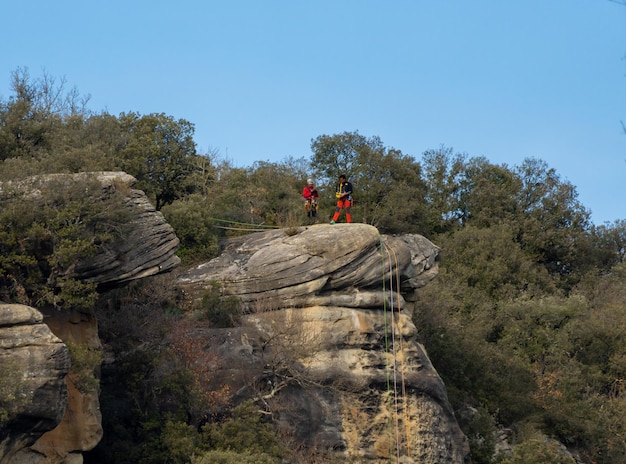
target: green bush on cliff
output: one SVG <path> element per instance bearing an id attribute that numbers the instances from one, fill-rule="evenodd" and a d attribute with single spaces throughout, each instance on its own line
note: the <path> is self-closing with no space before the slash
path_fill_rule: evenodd
<path id="1" fill-rule="evenodd" d="M 209 260 L 219 255 L 218 234 L 213 226 L 210 209 L 207 201 L 198 195 L 192 195 L 182 201 L 167 205 L 161 210 L 168 223 L 174 228 L 180 241 L 180 246 L 177 254 L 185 265 Z"/>
<path id="2" fill-rule="evenodd" d="M 575 460 L 559 442 L 543 437 L 533 437 L 513 447 L 512 452 L 510 456 L 501 460 L 498 464 L 527 464 L 531 463 L 552 464 L 576 464 Z"/>
<path id="3" fill-rule="evenodd" d="M 95 284 L 75 279 L 73 273 L 76 265 L 94 256 L 123 233 L 122 226 L 128 213 L 123 203 L 123 195 L 114 193 L 104 196 L 101 185 L 96 179 L 46 178 L 30 179 L 28 186 L 14 187 L 4 186 L 0 198 L 0 297 L 3 301 L 34 305 L 50 304 L 58 308 L 92 309 L 97 296 Z"/>
<path id="4" fill-rule="evenodd" d="M 84 344 L 78 344 L 67 341 L 65 343 L 69 351 L 71 359 L 71 364 L 70 375 L 73 382 L 76 387 L 80 392 L 85 393 L 97 392 L 99 388 L 99 378 L 95 377 L 102 361 L 102 354 L 100 349 L 94 349 L 90 348 Z"/>
<path id="5" fill-rule="evenodd" d="M 204 440 L 213 448 L 233 451 L 241 453 L 248 452 L 268 455 L 278 458 L 285 455 L 286 451 L 279 443 L 271 422 L 260 412 L 259 407 L 249 400 L 234 408 L 232 418 L 221 423 L 209 423 L 202 429 Z"/>
<path id="6" fill-rule="evenodd" d="M 233 296 L 222 297 L 220 291 L 218 283 L 212 282 L 210 287 L 203 293 L 201 303 L 201 318 L 206 319 L 216 328 L 221 328 L 234 327 L 239 325 L 242 316 L 241 305 L 237 297 Z"/>

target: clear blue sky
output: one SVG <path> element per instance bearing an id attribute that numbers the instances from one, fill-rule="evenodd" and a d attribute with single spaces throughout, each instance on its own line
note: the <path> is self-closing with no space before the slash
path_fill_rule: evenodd
<path id="1" fill-rule="evenodd" d="M 626 118 L 626 7 L 606 0 L 313 0 L 221 0 L 110 0 L 99 2 L 80 0 L 26 0 L 1 3 L 0 10 L 0 97 L 10 96 L 10 74 L 19 67 L 27 68 L 34 79 L 46 73 L 91 96 L 89 108 L 95 111 L 161 113 L 193 122 L 199 152 L 215 151 L 242 168 L 256 161 L 281 161 L 288 157 L 309 157 L 311 138 L 349 131 L 380 137 L 384 145 L 420 159 L 422 152 L 444 146 L 471 156 L 483 156 L 495 164 L 519 165 L 526 157 L 541 158 L 578 189 L 580 201 L 590 210 L 595 224 L 626 218 L 626 138 L 620 122 Z"/>

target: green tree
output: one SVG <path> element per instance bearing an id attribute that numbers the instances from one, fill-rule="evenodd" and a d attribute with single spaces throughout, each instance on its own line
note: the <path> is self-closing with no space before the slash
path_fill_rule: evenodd
<path id="1" fill-rule="evenodd" d="M 467 304 L 469 295 L 477 294 L 477 298 L 492 301 L 506 300 L 529 295 L 534 297 L 553 292 L 555 288 L 546 270 L 535 262 L 532 256 L 527 254 L 516 240 L 516 230 L 507 224 L 503 223 L 485 229 L 470 224 L 454 234 L 447 236 L 440 236 L 438 244 L 443 248 L 443 266 L 448 277 L 468 288 L 464 298 Z"/>
<path id="2" fill-rule="evenodd" d="M 426 185 L 427 223 L 429 232 L 433 234 L 452 232 L 461 226 L 463 210 L 460 199 L 461 187 L 464 183 L 465 155 L 459 154 L 454 155 L 451 148 L 440 147 L 440 149 L 423 152 L 422 159 L 423 172 Z"/>
<path id="3" fill-rule="evenodd" d="M 412 157 L 404 155 L 398 150 L 385 147 L 379 137 L 366 138 L 357 132 L 332 135 L 322 135 L 311 141 L 311 147 L 313 154 L 311 164 L 318 179 L 322 184 L 322 191 L 332 195 L 335 191 L 337 179 L 340 174 L 346 174 L 354 187 L 354 201 L 352 213 L 356 220 L 377 226 L 382 232 L 424 231 L 426 223 L 424 197 L 426 189 L 421 176 L 421 167 Z"/>
<path id="4" fill-rule="evenodd" d="M 174 229 L 180 241 L 180 245 L 177 254 L 185 265 L 202 261 L 207 261 L 217 256 L 219 252 L 218 239 L 220 235 L 220 231 L 214 227 L 215 222 L 212 216 L 213 212 L 208 207 L 209 202 L 207 198 L 197 194 L 187 195 L 183 200 L 177 201 L 163 207 L 162 212 L 167 221 Z"/>
<path id="5" fill-rule="evenodd" d="M 303 168 L 306 164 L 301 159 L 302 167 L 297 165 L 295 160 L 292 159 L 282 163 L 255 162 L 247 175 L 250 182 L 250 191 L 248 195 L 250 205 L 259 209 L 262 216 L 266 219 L 267 223 L 282 226 L 300 225 L 303 214 L 303 202 L 301 194 L 306 181 L 306 174 Z"/>
<path id="6" fill-rule="evenodd" d="M 49 304 L 66 307 L 91 308 L 96 296 L 95 284 L 76 280 L 73 271 L 77 265 L 95 255 L 123 233 L 123 223 L 128 214 L 123 202 L 124 196 L 119 192 L 111 192 L 103 196 L 101 183 L 91 178 L 48 177 L 30 178 L 12 189 L 5 184 L 0 201 L 0 297 L 6 301 L 28 304 Z"/>
<path id="7" fill-rule="evenodd" d="M 241 453 L 246 452 L 265 454 L 278 458 L 286 454 L 286 450 L 280 445 L 271 423 L 261 411 L 250 400 L 237 406 L 233 411 L 233 417 L 220 424 L 212 423 L 202 428 L 208 442 L 212 444 L 215 449 L 229 450 Z"/>
<path id="8" fill-rule="evenodd" d="M 157 210 L 179 198 L 185 193 L 186 180 L 194 170 L 193 162 L 196 154 L 195 142 L 193 140 L 194 127 L 192 123 L 182 119 L 177 120 L 162 113 L 141 116 L 137 113 L 121 114 L 119 118 L 122 132 L 126 137 L 125 143 L 118 154 L 120 164 L 123 169 L 137 178 L 138 182 L 137 186 L 153 199 Z"/>
<path id="9" fill-rule="evenodd" d="M 482 158 L 467 159 L 459 155 L 453 157 L 450 150 L 441 150 L 425 153 L 425 172 L 429 176 L 427 193 L 429 225 L 434 232 L 451 233 L 468 225 L 484 228 L 502 223 L 513 231 L 515 241 L 529 258 L 543 265 L 563 290 L 569 291 L 593 265 L 594 257 L 589 232 L 589 213 L 578 200 L 575 187 L 568 182 L 562 181 L 554 169 L 548 167 L 545 162 L 535 159 L 527 159 L 519 166 L 510 168 L 505 165 L 495 165 Z"/>
<path id="10" fill-rule="evenodd" d="M 561 179 L 553 168 L 549 168 L 545 162 L 537 159 L 526 159 L 516 170 L 522 181 L 522 189 L 519 193 L 518 202 L 520 210 L 523 214 L 519 231 L 521 244 L 526 251 L 537 258 L 538 262 L 542 263 L 551 274 L 558 278 L 562 287 L 566 290 L 571 289 L 579 280 L 582 274 L 587 271 L 593 262 L 589 239 L 589 213 L 577 199 L 578 193 L 572 184 Z"/>
<path id="11" fill-rule="evenodd" d="M 262 205 L 258 201 L 265 198 L 271 185 L 262 186 L 262 191 L 252 191 L 247 169 L 232 167 L 229 162 L 224 161 L 217 168 L 217 175 L 219 180 L 210 186 L 205 197 L 207 210 L 211 212 L 213 217 L 226 221 L 232 221 L 250 224 L 259 224 L 265 222 Z"/>
<path id="12" fill-rule="evenodd" d="M 37 158 L 47 155 L 54 147 L 56 140 L 62 131 L 63 122 L 68 118 L 75 117 L 85 117 L 88 113 L 85 107 L 90 97 L 81 97 L 75 87 L 67 92 L 65 77 L 58 80 L 44 72 L 40 78 L 36 79 L 31 78 L 27 68 L 19 68 L 11 74 L 11 89 L 13 94 L 8 101 L 0 102 L 0 161 L 12 158 L 28 157 Z"/>
<path id="13" fill-rule="evenodd" d="M 521 219 L 518 210 L 518 194 L 521 189 L 521 179 L 505 165 L 496 165 L 489 163 L 487 159 L 481 158 L 471 158 L 467 163 L 465 168 L 464 181 L 461 185 L 461 189 L 459 198 L 462 212 L 461 220 L 465 223 L 480 227 L 488 227 L 492 225 L 504 223 L 510 224 Z"/>
<path id="14" fill-rule="evenodd" d="M 617 220 L 612 223 L 605 223 L 604 225 L 592 226 L 591 233 L 592 248 L 595 254 L 595 262 L 598 268 L 605 273 L 610 271 L 613 267 L 625 261 L 626 255 L 626 220 Z"/>

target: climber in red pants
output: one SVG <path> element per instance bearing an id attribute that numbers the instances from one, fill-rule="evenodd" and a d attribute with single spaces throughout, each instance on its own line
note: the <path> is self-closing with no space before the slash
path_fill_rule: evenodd
<path id="1" fill-rule="evenodd" d="M 336 193 L 337 203 L 336 209 L 330 224 L 335 224 L 339 217 L 342 209 L 345 209 L 346 219 L 347 224 L 352 222 L 350 209 L 352 204 L 352 184 L 347 181 L 347 176 L 343 174 L 339 176 L 339 185 Z"/>

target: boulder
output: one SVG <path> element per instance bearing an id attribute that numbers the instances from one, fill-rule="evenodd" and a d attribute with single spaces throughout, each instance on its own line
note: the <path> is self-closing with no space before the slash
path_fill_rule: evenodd
<path id="1" fill-rule="evenodd" d="M 120 229 L 123 233 L 119 240 L 102 247 L 98 255 L 77 263 L 65 272 L 67 276 L 95 283 L 102 286 L 118 286 L 131 281 L 170 271 L 180 264 L 180 259 L 176 256 L 179 240 L 173 229 L 166 221 L 161 213 L 155 209 L 143 191 L 131 188 L 137 182 L 134 177 L 124 172 L 99 171 L 70 174 L 50 174 L 31 177 L 17 181 L 0 183 L 0 193 L 24 195 L 34 199 L 43 196 L 41 186 L 47 183 L 62 183 L 95 179 L 102 185 L 102 200 L 118 189 L 123 193 L 126 210 L 121 219 Z"/>

